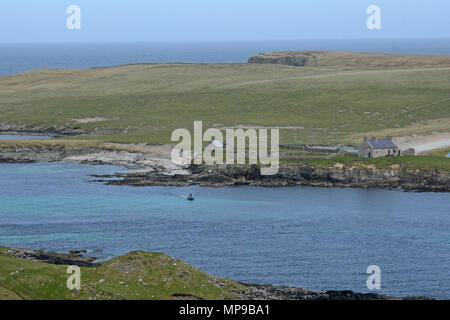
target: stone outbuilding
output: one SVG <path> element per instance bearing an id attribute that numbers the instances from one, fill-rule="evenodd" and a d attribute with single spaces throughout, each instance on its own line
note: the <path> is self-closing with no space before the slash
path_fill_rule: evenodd
<path id="1" fill-rule="evenodd" d="M 374 158 L 394 156 L 400 156 L 401 152 L 399 148 L 392 142 L 392 137 L 388 136 L 387 138 L 381 139 L 372 138 L 370 139 L 367 137 L 364 138 L 362 143 L 358 147 L 358 157 L 363 157 Z"/>

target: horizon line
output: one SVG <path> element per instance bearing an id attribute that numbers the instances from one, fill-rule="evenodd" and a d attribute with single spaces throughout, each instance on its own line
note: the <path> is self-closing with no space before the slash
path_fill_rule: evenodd
<path id="1" fill-rule="evenodd" d="M 250 43 L 265 42 L 280 42 L 303 41 L 333 41 L 337 42 L 342 41 L 374 41 L 397 40 L 419 40 L 423 41 L 430 40 L 450 40 L 450 36 L 446 37 L 388 37 L 366 38 L 357 37 L 353 38 L 313 38 L 279 39 L 264 39 L 224 40 L 110 40 L 105 41 L 103 40 L 85 40 L 63 41 L 55 40 L 57 41 L 34 41 L 0 42 L 0 45 L 11 44 L 105 44 L 124 43 L 128 44 L 135 43 L 135 44 L 142 43 L 165 43 L 169 44 L 180 43 L 241 43 L 246 42 Z"/>

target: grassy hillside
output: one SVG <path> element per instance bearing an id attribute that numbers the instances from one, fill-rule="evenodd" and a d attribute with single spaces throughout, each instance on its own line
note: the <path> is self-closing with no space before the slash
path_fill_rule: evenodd
<path id="1" fill-rule="evenodd" d="M 376 70 L 360 62 L 357 67 L 349 68 L 332 60 L 325 66 L 301 67 L 259 64 L 158 64 L 138 65 L 82 70 L 38 70 L 20 74 L 0 77 L 0 122 L 35 125 L 39 126 L 66 125 L 91 129 L 115 129 L 106 134 L 81 138 L 119 142 L 144 142 L 156 144 L 169 142 L 171 131 L 181 127 L 191 128 L 194 120 L 204 120 L 204 127 L 249 126 L 281 126 L 281 143 L 326 143 L 353 142 L 367 132 L 381 132 L 401 128 L 408 128 L 413 131 L 436 130 L 428 123 L 439 119 L 443 124 L 440 128 L 444 130 L 450 126 L 450 66 L 438 67 L 440 60 L 430 66 L 407 64 L 407 69 L 390 65 L 384 56 L 384 62 L 378 62 Z M 356 61 L 360 54 L 352 54 L 352 58 Z"/>
<path id="2" fill-rule="evenodd" d="M 47 300 L 60 299 L 157 299 L 171 299 L 175 295 L 183 294 L 205 299 L 218 299 L 231 298 L 235 295 L 230 291 L 242 288 L 238 283 L 227 279 L 219 279 L 205 273 L 198 269 L 179 260 L 173 259 L 161 253 L 156 253 L 136 251 L 110 260 L 98 267 L 81 267 L 81 291 L 67 289 L 66 282 L 70 275 L 66 273 L 67 266 L 50 264 L 15 258 L 7 254 L 8 248 L 0 247 L 0 300 L 7 299 L 43 299 Z"/>

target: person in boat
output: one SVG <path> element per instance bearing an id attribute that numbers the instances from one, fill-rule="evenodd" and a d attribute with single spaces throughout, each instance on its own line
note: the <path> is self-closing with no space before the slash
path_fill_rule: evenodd
<path id="1" fill-rule="evenodd" d="M 190 193 L 188 197 L 186 198 L 189 200 L 194 200 L 194 198 L 191 193 Z"/>

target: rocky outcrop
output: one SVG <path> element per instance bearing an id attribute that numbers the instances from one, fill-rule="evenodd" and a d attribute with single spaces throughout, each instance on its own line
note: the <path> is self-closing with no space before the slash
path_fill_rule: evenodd
<path id="1" fill-rule="evenodd" d="M 400 164 L 385 168 L 377 168 L 373 165 L 358 165 L 356 160 L 354 165 L 346 167 L 342 164 L 336 164 L 332 167 L 326 168 L 321 168 L 310 165 L 281 166 L 277 174 L 270 176 L 264 176 L 260 174 L 260 168 L 255 165 L 223 165 L 213 166 L 193 165 L 186 167 L 180 167 L 173 164 L 170 159 L 160 158 L 145 154 L 118 150 L 106 150 L 96 147 L 69 147 L 57 144 L 26 145 L 14 144 L 0 147 L 0 163 L 22 163 L 64 161 L 77 163 L 98 165 L 103 164 L 122 166 L 134 170 L 110 175 L 94 175 L 96 181 L 112 185 L 155 186 L 179 186 L 198 185 L 208 187 L 217 187 L 239 185 L 261 186 L 268 187 L 295 186 L 377 188 L 400 189 L 418 191 L 429 191 L 450 192 L 450 174 L 446 171 L 435 169 L 404 169 Z"/>
<path id="2" fill-rule="evenodd" d="M 292 186 L 341 187 L 376 188 L 401 189 L 419 191 L 433 191 L 450 192 L 450 175 L 438 170 L 404 170 L 400 167 L 387 169 L 367 168 L 321 168 L 305 165 L 280 167 L 279 172 L 272 176 L 261 176 L 259 167 L 252 166 L 225 165 L 216 167 L 200 166 L 191 166 L 191 174 L 169 176 L 150 172 L 134 173 L 124 173 L 111 176 L 95 176 L 102 182 L 113 185 L 123 185 L 146 186 L 153 185 L 176 186 L 198 185 L 203 186 L 216 187 L 238 185 L 260 186 L 269 187 Z M 110 180 L 101 180 L 106 178 Z"/>
<path id="3" fill-rule="evenodd" d="M 253 56 L 248 59 L 248 63 L 255 64 L 280 64 L 294 66 L 301 66 L 299 67 L 315 65 L 316 61 L 313 55 L 305 53 L 306 54 L 273 54 L 267 53 L 269 54 L 260 54 Z"/>
<path id="4" fill-rule="evenodd" d="M 301 67 L 310 66 L 318 66 L 336 68 L 341 68 L 374 69 L 378 70 L 383 69 L 402 68 L 435 67 L 450 66 L 450 55 L 423 55 L 372 53 L 345 52 L 331 51 L 285 51 L 283 52 L 275 52 L 263 53 L 250 57 L 247 63 L 270 64 L 277 64 Z"/>
<path id="5" fill-rule="evenodd" d="M 105 128 L 101 127 L 89 128 L 85 126 L 74 126 L 68 122 L 64 125 L 41 126 L 29 125 L 21 125 L 10 123 L 4 123 L 0 122 L 0 134 L 15 134 L 36 135 L 59 136 L 71 136 L 88 135 L 95 134 L 93 135 L 106 134 L 116 134 L 124 132 L 127 132 L 129 128 Z"/>
<path id="6" fill-rule="evenodd" d="M 350 290 L 314 292 L 307 289 L 293 287 L 266 285 L 242 284 L 244 289 L 236 292 L 239 298 L 239 299 L 250 300 L 402 300 L 373 293 L 356 293 Z M 415 299 L 426 300 L 429 298 L 421 297 L 414 297 L 412 298 L 402 298 L 406 300 Z"/>
<path id="7" fill-rule="evenodd" d="M 69 148 L 63 145 L 56 144 L 24 145 L 19 143 L 5 146 L 0 146 L 0 163 L 22 163 L 45 162 L 63 161 L 66 157 L 75 156 L 97 152 L 98 148 L 79 147 Z"/>
<path id="8" fill-rule="evenodd" d="M 43 250 L 23 249 L 8 249 L 5 254 L 13 256 L 16 258 L 44 262 L 52 264 L 61 265 L 73 265 L 87 267 L 93 267 L 99 265 L 93 262 L 99 258 L 91 257 L 83 257 L 80 251 L 72 251 L 68 253 L 61 253 L 47 252 Z"/>
<path id="9" fill-rule="evenodd" d="M 138 152 L 131 152 L 115 148 L 109 149 L 96 146 L 67 145 L 58 143 L 57 140 L 47 143 L 25 144 L 19 142 L 9 143 L 2 145 L 0 142 L 0 163 L 21 163 L 50 162 L 61 161 L 75 163 L 97 165 L 113 165 L 135 170 L 141 170 L 145 172 L 151 172 L 168 175 L 175 174 L 184 174 L 188 172 L 182 168 L 172 163 L 170 159 L 163 158 L 150 154 L 146 154 Z"/>
<path id="10" fill-rule="evenodd" d="M 78 135 L 87 134 L 87 132 L 81 129 L 75 129 L 68 126 L 53 126 L 41 127 L 30 125 L 19 125 L 8 123 L 0 123 L 0 133 L 9 134 L 7 133 L 16 134 L 43 135 L 56 136 L 74 136 Z"/>

